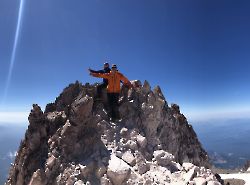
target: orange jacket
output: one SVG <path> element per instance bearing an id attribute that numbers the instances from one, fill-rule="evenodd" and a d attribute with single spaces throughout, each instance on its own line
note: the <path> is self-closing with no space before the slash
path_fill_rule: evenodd
<path id="1" fill-rule="evenodd" d="M 108 80 L 107 92 L 110 93 L 120 93 L 120 81 L 121 81 L 126 84 L 130 86 L 131 84 L 130 82 L 124 75 L 117 71 L 113 73 L 112 74 L 112 70 L 110 73 L 103 73 L 105 74 L 97 73 L 92 73 L 92 76 L 102 78 L 104 78 Z"/>

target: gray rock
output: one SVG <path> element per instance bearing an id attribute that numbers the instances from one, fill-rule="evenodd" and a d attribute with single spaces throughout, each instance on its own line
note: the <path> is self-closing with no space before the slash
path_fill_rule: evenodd
<path id="1" fill-rule="evenodd" d="M 126 128 L 122 128 L 120 132 L 120 136 L 121 135 L 125 137 L 128 135 L 128 129 Z"/>
<path id="2" fill-rule="evenodd" d="M 137 150 L 138 147 L 135 141 L 130 140 L 129 139 L 125 145 L 128 149 Z"/>
<path id="3" fill-rule="evenodd" d="M 142 92 L 145 94 L 147 94 L 151 91 L 151 87 L 147 80 L 145 80 L 142 88 Z"/>
<path id="4" fill-rule="evenodd" d="M 75 123 L 82 123 L 86 122 L 86 120 L 91 114 L 92 109 L 93 105 L 93 98 L 87 95 L 83 97 L 79 96 L 78 99 L 73 102 L 72 105 L 70 116 L 70 121 L 74 122 Z"/>
<path id="5" fill-rule="evenodd" d="M 136 151 L 135 155 L 136 159 L 136 163 L 138 171 L 139 174 L 141 175 L 147 172 L 148 170 L 148 169 L 147 165 L 146 160 L 142 154 L 141 153 L 141 152 Z"/>
<path id="6" fill-rule="evenodd" d="M 143 173 L 144 180 L 145 178 L 146 184 L 152 183 L 150 184 L 158 184 L 162 185 L 166 184 L 166 185 L 171 183 L 171 178 L 170 180 L 171 172 L 169 170 L 163 167 L 157 166 L 151 166 L 150 170 L 148 171 L 144 174 Z"/>
<path id="7" fill-rule="evenodd" d="M 156 152 L 155 150 L 153 154 L 155 159 L 159 165 L 163 166 L 167 166 L 174 160 L 174 156 L 171 154 L 163 150 L 157 150 Z"/>
<path id="8" fill-rule="evenodd" d="M 97 167 L 96 172 L 96 176 L 99 180 L 102 176 L 103 178 L 103 176 L 107 171 L 106 165 L 105 167 L 103 163 L 100 163 Z"/>

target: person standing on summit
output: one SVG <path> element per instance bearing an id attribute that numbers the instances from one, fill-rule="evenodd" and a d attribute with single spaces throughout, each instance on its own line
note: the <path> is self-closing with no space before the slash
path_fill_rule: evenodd
<path id="1" fill-rule="evenodd" d="M 108 100 L 109 105 L 111 109 L 111 118 L 113 121 L 119 119 L 118 107 L 118 103 L 120 92 L 120 82 L 122 81 L 124 85 L 127 85 L 128 87 L 132 87 L 132 85 L 130 82 L 122 73 L 118 72 L 117 67 L 114 63 L 110 72 L 111 73 L 96 73 L 90 72 L 90 76 L 91 75 L 95 77 L 103 78 L 108 80 L 107 92 Z"/>
<path id="2" fill-rule="evenodd" d="M 88 69 L 90 73 L 100 73 L 102 74 L 109 73 L 111 70 L 109 66 L 109 64 L 110 63 L 106 62 L 105 61 L 103 70 L 100 70 L 96 71 L 89 68 L 90 69 Z M 101 98 L 102 89 L 106 88 L 108 85 L 108 80 L 104 78 L 103 79 L 103 83 L 99 84 L 97 87 L 97 98 Z"/>

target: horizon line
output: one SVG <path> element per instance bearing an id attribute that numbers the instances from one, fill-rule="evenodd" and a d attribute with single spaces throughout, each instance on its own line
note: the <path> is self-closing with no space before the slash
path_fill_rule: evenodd
<path id="1" fill-rule="evenodd" d="M 240 119 L 250 119 L 250 110 L 248 111 L 237 111 L 231 112 L 233 111 L 223 112 L 206 112 L 208 113 L 202 112 L 195 112 L 197 113 L 191 112 L 182 112 L 189 122 L 205 121 L 216 120 L 221 120 Z M 4 111 L 0 111 L 0 125 L 4 124 L 19 124 L 28 123 L 28 117 L 30 112 L 26 111 L 12 111 L 14 112 L 8 111 L 9 112 Z"/>

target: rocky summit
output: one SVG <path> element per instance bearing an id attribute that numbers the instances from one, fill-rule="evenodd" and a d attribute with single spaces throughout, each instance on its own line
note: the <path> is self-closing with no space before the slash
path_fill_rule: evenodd
<path id="1" fill-rule="evenodd" d="M 146 80 L 142 86 L 141 81 L 132 81 L 134 88 L 130 89 L 122 87 L 119 103 L 120 120 L 112 122 L 108 115 L 109 108 L 105 91 L 101 100 L 96 98 L 96 84 L 92 85 L 88 84 L 83 85 L 78 82 L 69 85 L 54 102 L 47 105 L 44 112 L 35 104 L 29 116 L 29 125 L 24 138 L 21 142 L 14 163 L 11 167 L 6 185 L 81 185 L 85 184 L 92 185 L 116 185 L 135 184 L 148 185 L 152 184 L 191 185 L 217 185 L 221 184 L 219 177 L 210 170 L 207 154 L 202 147 L 192 127 L 188 122 L 184 115 L 180 113 L 179 105 L 174 104 L 169 106 L 164 97 L 159 86 L 152 89 Z"/>

